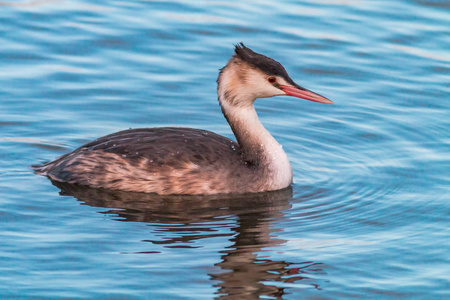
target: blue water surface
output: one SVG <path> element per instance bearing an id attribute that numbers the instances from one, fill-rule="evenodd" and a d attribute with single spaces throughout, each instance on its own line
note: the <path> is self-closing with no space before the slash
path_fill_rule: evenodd
<path id="1" fill-rule="evenodd" d="M 365 0 L 253 1 L 168 1 L 4 0 L 0 2 L 0 299 L 231 299 L 450 299 L 450 96 L 450 3 L 444 0 L 374 1 Z M 333 100 L 337 105 L 326 105 L 285 97 L 257 100 L 256 107 L 262 122 L 286 150 L 294 170 L 294 186 L 278 192 L 232 197 L 173 197 L 95 190 L 76 186 L 54 185 L 46 178 L 33 174 L 28 166 L 53 159 L 97 137 L 128 128 L 182 126 L 207 129 L 232 138 L 232 134 L 218 106 L 215 79 L 233 52 L 233 44 L 240 42 L 281 62 L 296 82 Z"/>

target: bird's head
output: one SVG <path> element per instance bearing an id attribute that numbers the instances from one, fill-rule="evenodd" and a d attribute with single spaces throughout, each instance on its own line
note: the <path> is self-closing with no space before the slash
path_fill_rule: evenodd
<path id="1" fill-rule="evenodd" d="M 290 78 L 285 69 L 280 63 L 268 57 L 255 52 L 241 43 L 235 46 L 235 52 L 233 56 L 219 74 L 218 83 L 218 92 L 220 101 L 225 102 L 229 105 L 241 107 L 252 105 L 256 98 L 264 98 L 282 95 L 286 95 L 322 103 L 333 104 L 332 101 L 320 95 L 306 89 L 298 85 Z"/>

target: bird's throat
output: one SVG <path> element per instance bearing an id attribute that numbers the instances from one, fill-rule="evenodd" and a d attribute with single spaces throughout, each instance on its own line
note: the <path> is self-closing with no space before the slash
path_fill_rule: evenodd
<path id="1" fill-rule="evenodd" d="M 275 164 L 290 165 L 286 155 L 281 146 L 264 127 L 260 121 L 253 105 L 245 107 L 236 107 L 231 105 L 226 101 L 220 100 L 222 111 L 230 126 L 241 148 L 243 155 L 243 159 L 253 164 L 264 166 L 272 166 Z"/>

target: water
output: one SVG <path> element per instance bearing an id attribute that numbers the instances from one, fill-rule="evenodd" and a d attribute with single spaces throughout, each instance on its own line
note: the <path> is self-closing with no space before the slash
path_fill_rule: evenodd
<path id="1" fill-rule="evenodd" d="M 449 155 L 450 7 L 447 1 L 251 1 L 244 3 L 213 1 L 36 1 L 7 0 L 0 3 L 0 299 L 34 298 L 107 299 L 267 299 L 405 298 L 430 299 L 450 298 Z M 263 123 L 285 148 L 292 163 L 295 183 L 290 189 L 274 193 L 237 197 L 168 197 L 92 190 L 73 186 L 55 186 L 47 179 L 33 174 L 27 166 L 50 160 L 90 140 L 122 129 L 174 125 L 207 129 L 232 138 L 231 132 L 217 105 L 215 81 L 219 70 L 232 54 L 232 44 L 240 42 L 283 63 L 294 81 L 332 99 L 337 105 L 324 105 L 285 97 L 257 100 L 257 109 Z"/>

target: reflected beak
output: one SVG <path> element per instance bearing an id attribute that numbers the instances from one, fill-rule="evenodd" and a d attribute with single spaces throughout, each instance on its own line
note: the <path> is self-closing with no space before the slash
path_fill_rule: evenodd
<path id="1" fill-rule="evenodd" d="M 299 86 L 290 86 L 282 85 L 278 87 L 282 90 L 282 91 L 286 93 L 286 95 L 300 98 L 316 102 L 328 104 L 333 104 L 335 103 L 325 97 L 303 88 Z"/>

